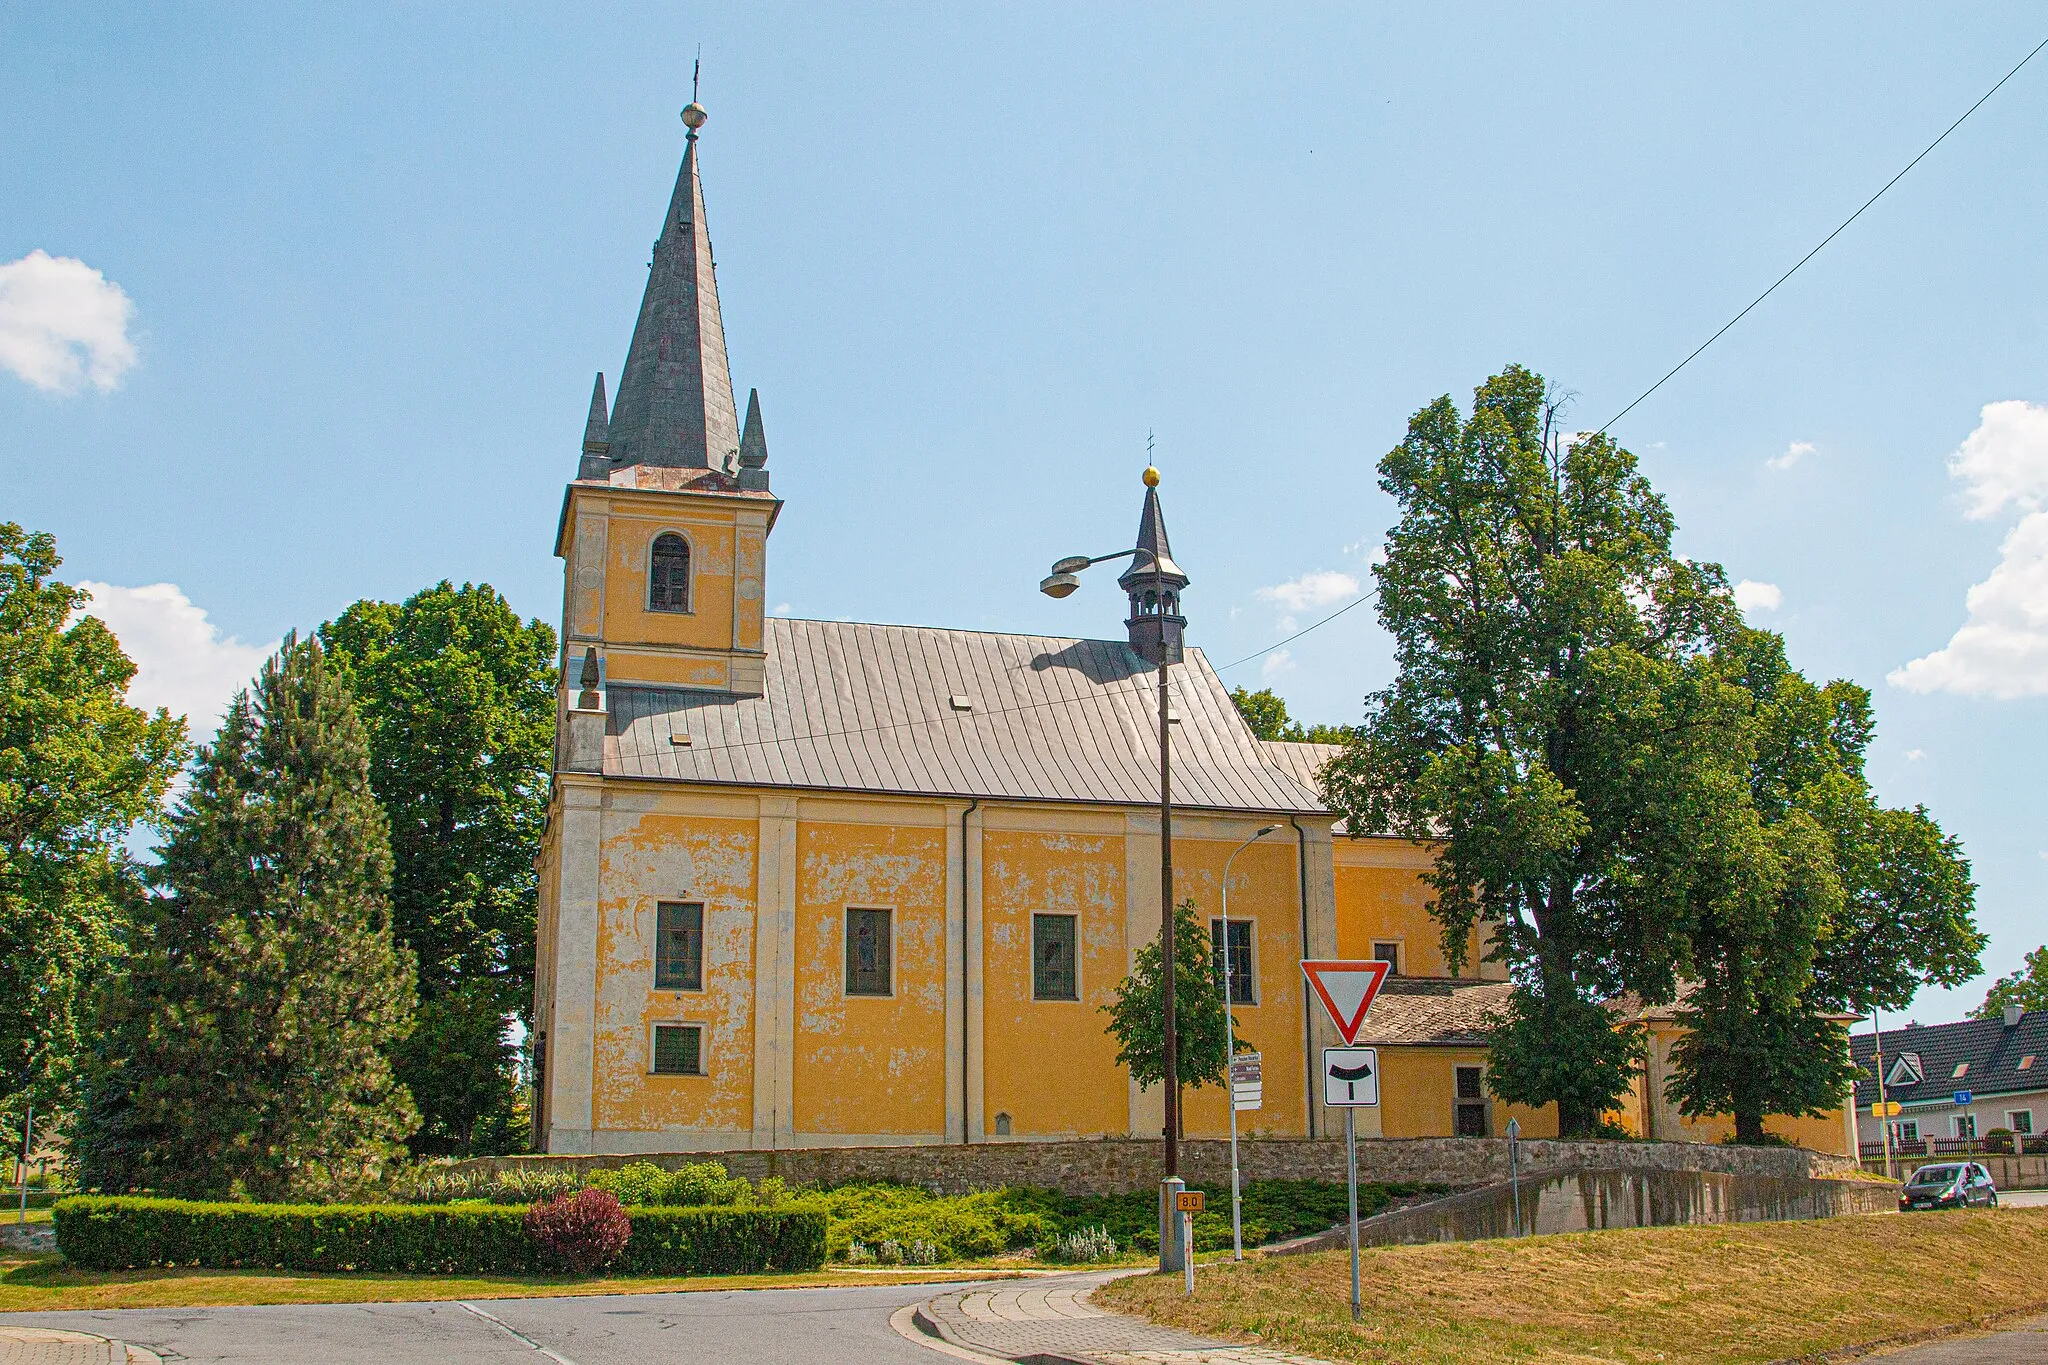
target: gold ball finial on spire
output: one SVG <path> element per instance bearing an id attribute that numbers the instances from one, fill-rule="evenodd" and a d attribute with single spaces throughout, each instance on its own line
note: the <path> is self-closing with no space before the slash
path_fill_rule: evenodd
<path id="1" fill-rule="evenodd" d="M 706 110 L 694 100 L 681 111 L 681 119 L 693 135 L 709 119 Z"/>
<path id="2" fill-rule="evenodd" d="M 1148 465 L 1142 476 L 1145 486 L 1149 488 L 1156 488 L 1160 482 L 1160 473 L 1156 467 Z"/>

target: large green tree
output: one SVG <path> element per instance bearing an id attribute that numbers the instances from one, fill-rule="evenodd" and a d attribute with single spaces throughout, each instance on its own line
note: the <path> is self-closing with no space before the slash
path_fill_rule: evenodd
<path id="1" fill-rule="evenodd" d="M 410 1097 L 393 1077 L 385 1053 L 409 1028 L 414 1000 L 412 956 L 393 941 L 387 897 L 390 857 L 384 815 L 370 788 L 368 744 L 347 689 L 317 641 L 288 638 L 249 693 L 238 694 L 214 742 L 203 749 L 152 878 L 161 893 L 139 909 L 126 979 L 102 992 L 101 1045 L 76 1146 L 84 1179 L 103 1190 L 149 1189 L 192 1197 L 277 1197 L 318 1191 L 369 1174 L 418 1122 Z"/>
<path id="2" fill-rule="evenodd" d="M 1689 1115 L 1732 1113 L 1739 1141 L 1762 1141 L 1766 1115 L 1819 1115 L 1838 1108 L 1851 1075 L 1842 1018 L 1904 1005 L 1923 983 L 1957 984 L 1975 974 L 1984 939 L 1974 924 L 1974 886 L 1959 847 L 1923 808 L 1885 809 L 1878 804 L 1864 774 L 1864 754 L 1875 730 L 1869 692 L 1842 679 L 1818 687 L 1789 666 L 1779 635 L 1746 629 L 1736 632 L 1719 655 L 1726 674 L 1748 700 L 1747 722 L 1729 757 L 1743 765 L 1737 783 L 1697 835 L 1702 854 L 1691 893 L 1696 919 L 1685 973 L 1693 985 L 1678 1011 L 1689 1032 L 1677 1047 L 1668 1092 Z"/>
<path id="3" fill-rule="evenodd" d="M 19 1121 L 19 1102 L 32 1094 L 45 1107 L 63 1090 L 79 1045 L 79 1018 L 83 997 L 96 975 L 119 959 L 122 911 L 139 886 L 122 842 L 133 826 L 153 818 L 185 754 L 183 722 L 160 710 L 151 715 L 127 704 L 126 692 L 136 670 L 104 623 L 87 613 L 89 594 L 52 577 L 60 562 L 53 537 L 0 522 L 0 1096 L 11 1122 Z"/>
<path id="4" fill-rule="evenodd" d="M 1224 1058 L 1226 1027 L 1220 961 L 1196 903 L 1188 898 L 1175 908 L 1175 958 L 1174 973 L 1177 1077 L 1183 1087 L 1196 1088 L 1228 1081 Z M 1118 985 L 1115 1000 L 1101 1008 L 1110 1016 L 1109 1031 L 1119 1044 L 1117 1063 L 1126 1067 L 1142 1088 L 1160 1084 L 1164 1077 L 1164 961 L 1159 940 L 1155 937 L 1139 949 L 1133 971 Z"/>
<path id="5" fill-rule="evenodd" d="M 1989 990 L 1985 999 L 1974 1013 L 1974 1017 L 1982 1019 L 1999 1019 L 2007 1006 L 2016 1005 L 2027 1011 L 2048 1010 L 2048 945 L 2026 954 L 2021 968 L 1997 980 Z"/>
<path id="6" fill-rule="evenodd" d="M 1231 693 L 1233 702 L 1255 737 L 1261 740 L 1339 744 L 1347 741 L 1354 734 L 1350 727 L 1319 723 L 1307 726 L 1291 719 L 1284 700 L 1269 687 L 1253 692 L 1241 686 Z"/>
<path id="7" fill-rule="evenodd" d="M 1329 796 L 1356 829 L 1385 829 L 1443 841 L 1432 883 L 1447 956 L 1456 964 L 1485 924 L 1516 985 L 1511 1011 L 1495 1038 L 1492 1085 L 1505 1099 L 1558 1105 L 1564 1134 L 1593 1133 L 1636 1067 L 1636 1037 L 1612 1027 L 1606 1003 L 1626 991 L 1669 1000 L 1693 930 L 1694 831 L 1726 794 L 1728 745 L 1741 726 L 1742 701 L 1714 664 L 1714 651 L 1739 625 L 1720 567 L 1673 553 L 1673 517 L 1627 451 L 1603 434 L 1567 440 L 1560 406 L 1539 376 L 1516 365 L 1480 385 L 1468 416 L 1446 395 L 1414 415 L 1404 440 L 1379 463 L 1380 484 L 1401 509 L 1377 573 L 1379 619 L 1396 643 L 1397 678 L 1369 699 L 1363 733 L 1328 771 Z"/>
<path id="8" fill-rule="evenodd" d="M 396 604 L 361 600 L 320 630 L 320 638 L 349 682 L 369 737 L 371 783 L 388 817 L 393 860 L 391 907 L 398 939 L 418 956 L 421 1006 L 416 1029 L 394 1050 L 394 1063 L 422 1110 L 423 1124 L 411 1142 L 417 1151 L 466 1154 L 510 1150 L 524 1142 L 518 1127 L 516 1059 L 507 1024 L 530 1011 L 538 888 L 534 864 L 544 826 L 556 704 L 555 634 L 540 620 L 523 621 L 491 586 L 443 582 Z"/>

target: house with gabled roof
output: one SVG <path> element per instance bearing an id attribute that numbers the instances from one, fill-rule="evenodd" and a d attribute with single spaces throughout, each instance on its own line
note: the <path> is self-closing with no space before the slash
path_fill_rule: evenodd
<path id="1" fill-rule="evenodd" d="M 1915 1025 L 1853 1035 L 1852 1048 L 1858 1071 L 1856 1098 L 1859 1143 L 1866 1153 L 1881 1151 L 1885 1135 L 1872 1108 L 1880 1101 L 1879 1070 L 1882 1066 L 1884 1099 L 1899 1104 L 1902 1112 L 1890 1119 L 1894 1149 L 1910 1155 L 1940 1155 L 1968 1151 L 1996 1129 L 2039 1142 L 2036 1149 L 2048 1150 L 2048 1033 L 2048 1011 L 2024 1011 L 2014 1005 L 1995 1018 L 1927 1026 Z"/>

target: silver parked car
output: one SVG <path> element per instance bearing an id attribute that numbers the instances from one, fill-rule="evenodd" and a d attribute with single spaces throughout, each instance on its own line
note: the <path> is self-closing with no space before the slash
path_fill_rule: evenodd
<path id="1" fill-rule="evenodd" d="M 1957 1162 L 1925 1166 L 1914 1171 L 1902 1191 L 1900 1206 L 1902 1211 L 1969 1207 L 1974 1205 L 1992 1208 L 1998 1207 L 1998 1194 L 1988 1170 L 1979 1163 Z"/>

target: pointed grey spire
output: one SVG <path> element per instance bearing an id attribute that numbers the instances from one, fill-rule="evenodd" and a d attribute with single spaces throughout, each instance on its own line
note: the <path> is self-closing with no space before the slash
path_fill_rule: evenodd
<path id="1" fill-rule="evenodd" d="M 581 689 L 576 708 L 583 710 L 602 710 L 602 703 L 598 690 L 600 679 L 600 665 L 594 648 L 586 648 L 579 679 Z"/>
<path id="2" fill-rule="evenodd" d="M 1131 611 L 1126 623 L 1131 646 L 1140 656 L 1155 664 L 1181 662 L 1186 621 L 1181 612 L 1181 593 L 1190 580 L 1172 558 L 1161 502 L 1157 493 L 1158 471 L 1148 466 L 1143 477 L 1146 487 L 1136 547 L 1139 552 L 1118 580 L 1129 596 Z"/>
<path id="3" fill-rule="evenodd" d="M 706 116 L 694 102 L 683 114 L 689 129 L 682 165 L 660 235 L 655 242 L 649 276 L 609 426 L 611 464 L 736 470 L 739 433 L 697 160 L 698 130 Z"/>
<path id="4" fill-rule="evenodd" d="M 764 491 L 769 490 L 769 478 L 766 466 L 768 455 L 757 389 L 752 389 L 739 446 L 739 481 L 742 489 Z"/>
<path id="5" fill-rule="evenodd" d="M 583 442 L 578 479 L 605 478 L 610 467 L 607 404 L 603 372 L 599 372 L 596 376 Z"/>

